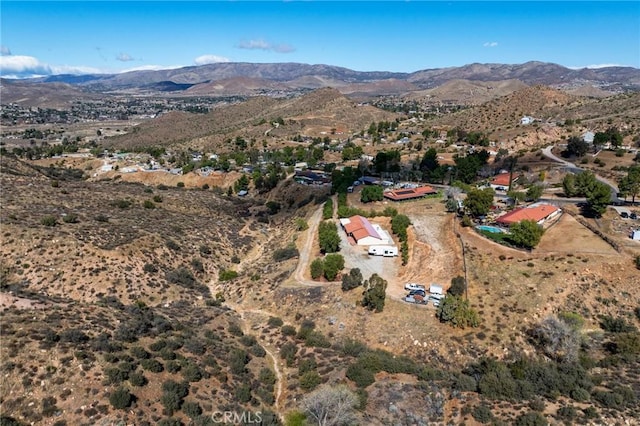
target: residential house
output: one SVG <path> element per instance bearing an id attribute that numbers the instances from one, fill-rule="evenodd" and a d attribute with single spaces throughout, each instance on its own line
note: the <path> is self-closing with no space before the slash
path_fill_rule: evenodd
<path id="1" fill-rule="evenodd" d="M 553 205 L 542 203 L 537 203 L 529 206 L 515 209 L 497 218 L 496 222 L 501 225 L 508 226 L 523 220 L 533 220 L 539 225 L 543 226 L 544 224 L 557 217 L 562 213 L 561 209 Z"/>
<path id="2" fill-rule="evenodd" d="M 490 185 L 494 190 L 502 191 L 506 191 L 509 189 L 510 183 L 512 184 L 518 180 L 519 176 L 515 174 L 511 180 L 511 175 L 508 171 L 497 175 L 491 180 Z"/>
<path id="3" fill-rule="evenodd" d="M 422 187 L 402 189 L 398 190 L 384 192 L 384 197 L 390 200 L 395 201 L 402 201 L 420 198 L 422 198 L 428 195 L 437 194 L 437 190 L 429 186 L 422 186 Z"/>
<path id="4" fill-rule="evenodd" d="M 358 215 L 347 218 L 340 219 L 340 223 L 346 234 L 354 240 L 357 245 L 369 246 L 372 245 L 385 245 L 392 244 L 393 242 L 388 233 L 382 229 L 379 225 L 373 224 L 363 217 Z"/>

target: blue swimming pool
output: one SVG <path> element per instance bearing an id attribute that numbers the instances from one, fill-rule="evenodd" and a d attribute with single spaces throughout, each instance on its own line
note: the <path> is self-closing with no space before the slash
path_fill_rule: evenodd
<path id="1" fill-rule="evenodd" d="M 476 229 L 493 233 L 502 233 L 503 231 L 502 229 L 497 227 L 485 225 L 478 225 L 480 226 L 476 226 Z"/>

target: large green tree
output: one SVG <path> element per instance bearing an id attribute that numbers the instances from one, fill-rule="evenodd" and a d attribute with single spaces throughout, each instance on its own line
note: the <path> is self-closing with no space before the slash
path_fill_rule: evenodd
<path id="1" fill-rule="evenodd" d="M 336 252 L 340 250 L 340 240 L 335 223 L 331 221 L 327 221 L 319 223 L 318 235 L 320 248 L 323 253 L 332 253 Z"/>
<path id="2" fill-rule="evenodd" d="M 332 281 L 336 278 L 338 274 L 344 267 L 344 259 L 342 255 L 335 253 L 326 256 L 324 260 L 324 275 L 327 280 Z"/>
<path id="3" fill-rule="evenodd" d="M 369 279 L 364 282 L 364 288 L 362 305 L 370 310 L 377 312 L 382 312 L 384 308 L 387 283 L 388 282 L 375 273 Z"/>
<path id="4" fill-rule="evenodd" d="M 366 186 L 362 189 L 361 194 L 361 202 L 366 203 L 374 201 L 381 201 L 383 198 L 383 187 L 376 185 L 371 186 Z"/>
<path id="5" fill-rule="evenodd" d="M 584 156 L 587 152 L 589 148 L 589 144 L 582 139 L 576 136 L 573 136 L 568 139 L 567 144 L 567 148 L 565 152 L 563 152 L 564 156 L 571 157 L 571 156 L 580 157 Z"/>
<path id="6" fill-rule="evenodd" d="M 640 166 L 631 166 L 628 170 L 626 176 L 619 180 L 619 189 L 625 198 L 628 196 L 632 196 L 632 203 L 635 203 L 635 199 L 640 193 Z"/>
<path id="7" fill-rule="evenodd" d="M 439 304 L 436 315 L 441 322 L 448 323 L 455 327 L 461 328 L 472 327 L 477 327 L 479 324 L 479 318 L 477 312 L 470 307 L 469 301 L 459 296 L 447 295 Z"/>
<path id="8" fill-rule="evenodd" d="M 595 216 L 600 217 L 605 212 L 607 207 L 611 201 L 611 188 L 607 185 L 601 182 L 596 182 L 596 185 L 586 194 L 587 198 L 587 202 L 591 211 L 593 212 Z"/>
<path id="9" fill-rule="evenodd" d="M 542 227 L 532 220 L 523 220 L 510 226 L 510 240 L 518 246 L 524 247 L 528 249 L 534 248 L 540 241 L 544 231 Z"/>
<path id="10" fill-rule="evenodd" d="M 543 193 L 543 187 L 540 185 L 532 185 L 527 189 L 526 194 L 526 199 L 532 201 L 538 201 L 541 197 Z"/>
<path id="11" fill-rule="evenodd" d="M 464 207 L 471 215 L 476 217 L 487 214 L 493 202 L 495 192 L 492 188 L 478 189 L 475 188 L 470 190 L 464 202 Z"/>

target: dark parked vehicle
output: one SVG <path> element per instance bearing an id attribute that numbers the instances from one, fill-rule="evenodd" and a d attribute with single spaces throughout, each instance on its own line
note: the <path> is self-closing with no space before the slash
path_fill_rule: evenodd
<path id="1" fill-rule="evenodd" d="M 629 214 L 626 212 L 622 212 L 621 211 L 620 216 L 625 219 L 629 218 Z"/>
<path id="2" fill-rule="evenodd" d="M 632 213 L 631 213 L 629 217 L 632 219 L 636 220 L 638 217 L 636 213 L 634 212 Z"/>

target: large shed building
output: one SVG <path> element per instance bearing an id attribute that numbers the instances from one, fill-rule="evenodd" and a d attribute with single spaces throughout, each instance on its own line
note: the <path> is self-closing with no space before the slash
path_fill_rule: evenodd
<path id="1" fill-rule="evenodd" d="M 340 219 L 340 223 L 348 237 L 352 238 L 357 245 L 367 246 L 374 245 L 383 245 L 392 244 L 392 240 L 386 231 L 384 231 L 378 224 L 373 224 L 363 217 L 358 215 L 347 218 Z"/>

